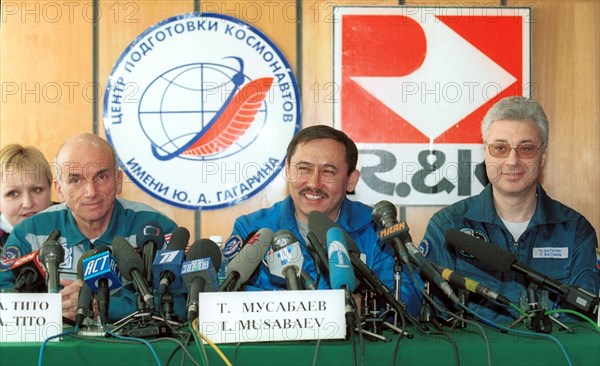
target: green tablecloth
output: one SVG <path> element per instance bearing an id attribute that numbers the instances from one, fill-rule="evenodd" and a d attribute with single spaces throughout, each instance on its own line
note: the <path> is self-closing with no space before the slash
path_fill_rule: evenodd
<path id="1" fill-rule="evenodd" d="M 360 355 L 360 340 L 356 336 L 354 346 L 347 340 L 321 341 L 318 346 L 316 341 L 228 344 L 217 345 L 234 365 L 312 365 L 317 351 L 317 365 L 353 365 L 352 355 Z M 43 355 L 43 365 L 156 365 L 156 361 L 148 347 L 140 343 L 126 343 L 104 337 L 96 338 L 67 337 L 60 341 L 47 343 Z M 491 346 L 492 365 L 567 365 L 566 359 L 558 344 L 550 340 L 512 334 L 505 334 L 485 327 Z M 454 351 L 450 342 L 445 336 L 415 334 L 413 339 L 403 338 L 399 343 L 396 355 L 396 365 L 455 365 Z M 560 341 L 574 365 L 600 366 L 600 334 L 592 330 L 590 325 L 584 326 L 573 334 L 555 330 L 551 335 Z M 476 328 L 471 326 L 467 329 L 459 329 L 452 333 L 458 348 L 461 365 L 487 365 L 487 355 L 484 339 Z M 37 365 L 41 343 L 0 343 L 0 365 Z M 364 365 L 391 365 L 396 344 L 397 336 L 386 332 L 387 342 L 364 339 Z M 169 356 L 178 346 L 169 340 L 156 340 L 151 343 L 163 365 L 167 363 Z M 210 346 L 206 345 L 210 365 L 223 365 L 224 363 Z M 188 349 L 199 364 L 203 365 L 197 345 L 191 344 Z M 169 365 L 179 365 L 183 353 L 179 349 Z M 186 358 L 186 364 L 193 364 Z"/>

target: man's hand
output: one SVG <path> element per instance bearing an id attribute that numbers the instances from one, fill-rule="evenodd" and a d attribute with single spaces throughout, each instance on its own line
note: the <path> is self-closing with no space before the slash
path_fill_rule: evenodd
<path id="1" fill-rule="evenodd" d="M 78 303 L 78 298 L 80 289 L 83 284 L 82 280 L 74 280 L 61 279 L 60 283 L 63 287 L 63 289 L 59 291 L 62 295 L 62 311 L 63 317 L 74 321 L 75 320 Z"/>

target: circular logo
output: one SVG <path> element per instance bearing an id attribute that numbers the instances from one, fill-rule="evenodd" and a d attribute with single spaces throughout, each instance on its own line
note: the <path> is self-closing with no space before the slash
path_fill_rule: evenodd
<path id="1" fill-rule="evenodd" d="M 289 64 L 274 44 L 255 28 L 238 20 L 221 14 L 201 13 L 187 13 L 167 19 L 149 28 L 130 44 L 117 62 L 109 78 L 104 103 L 104 124 L 108 140 L 117 152 L 120 166 L 139 187 L 156 198 L 179 207 L 191 209 L 212 209 L 230 206 L 251 197 L 273 180 L 283 167 L 287 144 L 300 127 L 300 104 L 298 86 Z"/>

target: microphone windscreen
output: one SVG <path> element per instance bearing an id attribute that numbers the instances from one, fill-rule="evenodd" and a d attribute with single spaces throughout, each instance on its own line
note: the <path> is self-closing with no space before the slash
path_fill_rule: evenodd
<path id="1" fill-rule="evenodd" d="M 142 273 L 144 270 L 144 265 L 142 260 L 128 241 L 122 237 L 118 236 L 113 239 L 112 246 L 112 252 L 123 277 L 129 281 L 133 280 L 131 272 L 135 269 Z"/>
<path id="2" fill-rule="evenodd" d="M 212 264 L 217 271 L 220 267 L 222 258 L 221 251 L 219 247 L 216 243 L 209 239 L 200 239 L 192 244 L 186 255 L 186 261 L 190 261 L 198 259 L 207 258 L 211 258 Z"/>
<path id="3" fill-rule="evenodd" d="M 332 220 L 324 214 L 318 211 L 312 211 L 308 216 L 308 222 L 309 231 L 313 232 L 321 244 L 325 245 L 327 242 L 327 231 L 333 227 L 339 228 L 343 233 L 346 245 L 348 251 L 358 254 L 360 254 L 360 251 L 356 243 L 352 237 L 342 228 L 334 221 Z"/>
<path id="4" fill-rule="evenodd" d="M 174 230 L 168 243 L 165 250 L 185 250 L 185 249 L 190 238 L 190 234 L 189 230 L 184 227 L 179 227 Z"/>
<path id="5" fill-rule="evenodd" d="M 149 221 L 141 226 L 138 230 L 136 236 L 136 243 L 141 250 L 145 244 L 149 242 L 153 242 L 157 245 L 158 249 L 162 248 L 165 240 L 164 233 L 162 227 L 157 222 L 153 221 Z"/>
<path id="6" fill-rule="evenodd" d="M 326 234 L 330 275 L 330 283 L 332 288 L 337 289 L 346 288 L 352 292 L 356 286 L 356 280 L 352 264 L 350 260 L 342 230 L 336 227 L 329 229 Z"/>
<path id="7" fill-rule="evenodd" d="M 455 229 L 448 229 L 445 233 L 445 238 L 448 243 L 459 249 L 464 251 L 485 263 L 491 268 L 496 271 L 505 272 L 510 272 L 512 269 L 512 264 L 516 262 L 516 258 L 515 255 L 485 241 Z"/>
<path id="8" fill-rule="evenodd" d="M 262 228 L 256 232 L 256 233 L 231 260 L 227 266 L 226 270 L 228 274 L 236 271 L 240 276 L 238 280 L 241 283 L 245 283 L 250 277 L 254 271 L 259 265 L 270 247 L 273 240 L 273 232 L 267 228 Z"/>

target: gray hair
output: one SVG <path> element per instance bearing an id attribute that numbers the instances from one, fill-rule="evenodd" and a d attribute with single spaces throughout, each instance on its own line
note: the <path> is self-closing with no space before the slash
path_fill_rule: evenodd
<path id="1" fill-rule="evenodd" d="M 542 108 L 537 101 L 520 96 L 512 96 L 501 99 L 492 106 L 486 114 L 482 122 L 481 129 L 483 140 L 486 141 L 489 134 L 489 130 L 493 122 L 500 120 L 523 121 L 533 121 L 538 128 L 542 141 L 542 147 L 547 148 L 549 136 L 549 127 L 546 115 Z"/>

